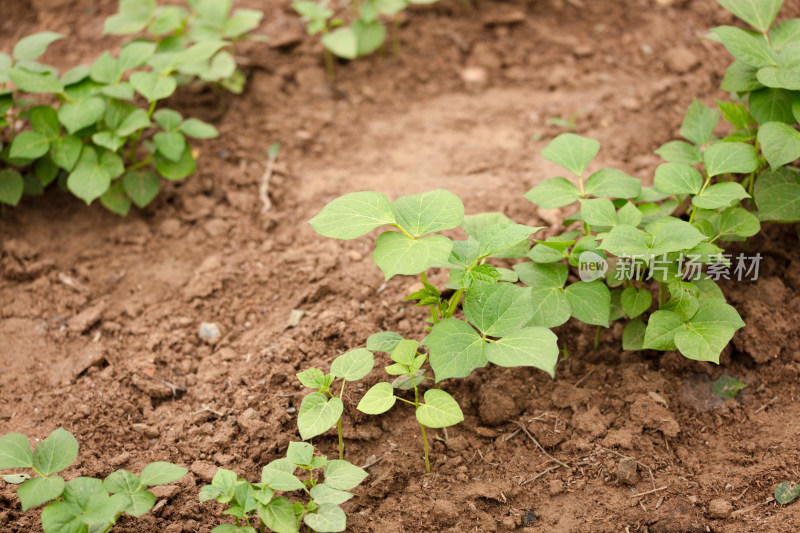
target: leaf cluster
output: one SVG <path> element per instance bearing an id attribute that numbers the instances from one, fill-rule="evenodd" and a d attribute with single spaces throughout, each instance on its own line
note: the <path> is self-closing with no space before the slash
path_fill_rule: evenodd
<path id="1" fill-rule="evenodd" d="M 139 517 L 151 510 L 155 504 L 155 496 L 147 488 L 177 481 L 187 474 L 187 469 L 165 462 L 158 462 L 147 465 L 138 476 L 126 470 L 116 470 L 103 480 L 86 477 L 78 477 L 67 482 L 58 474 L 73 464 L 78 455 L 78 444 L 73 435 L 60 427 L 55 430 L 32 451 L 27 439 L 23 434 L 11 433 L 0 437 L 0 470 L 15 469 L 29 469 L 33 474 L 12 474 L 1 476 L 6 482 L 19 485 L 17 492 L 23 511 L 48 503 L 41 512 L 42 526 L 45 533 L 60 533 L 67 531 L 76 533 L 105 532 L 110 530 L 122 514 Z"/>

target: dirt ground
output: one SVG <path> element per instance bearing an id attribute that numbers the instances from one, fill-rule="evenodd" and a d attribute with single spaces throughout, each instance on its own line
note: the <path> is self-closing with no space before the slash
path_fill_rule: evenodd
<path id="1" fill-rule="evenodd" d="M 242 1 L 236 5 L 263 8 L 269 44 L 248 44 L 239 51 L 249 77 L 244 95 L 218 100 L 212 92 L 187 87 L 170 105 L 218 125 L 221 138 L 201 143 L 197 175 L 165 188 L 151 207 L 121 218 L 55 190 L 4 212 L 0 224 L 0 434 L 17 431 L 39 440 L 60 425 L 74 433 L 81 445 L 79 460 L 67 476 L 104 476 L 119 467 L 137 471 L 148 461 L 167 460 L 190 467 L 192 475 L 159 491 L 155 511 L 138 520 L 122 518 L 114 532 L 207 532 L 226 519 L 216 503 L 199 504 L 196 493 L 220 465 L 257 481 L 262 465 L 284 453 L 288 442 L 299 439 L 295 415 L 303 394 L 294 373 L 313 364 L 325 368 L 337 354 L 362 345 L 370 334 L 386 329 L 422 339 L 424 313 L 402 302 L 414 279 L 400 276 L 386 283 L 370 259 L 372 239 L 336 242 L 316 235 L 306 223 L 326 202 L 346 192 L 369 189 L 395 196 L 444 187 L 461 195 L 468 213 L 501 209 L 518 222 L 558 227 L 560 212 L 541 212 L 521 197 L 531 186 L 559 171 L 537 154 L 562 129 L 549 119 L 575 117 L 575 132 L 599 139 L 603 146 L 594 167 L 615 166 L 648 182 L 660 160 L 651 151 L 675 136 L 692 96 L 712 104 L 729 57 L 722 47 L 701 38 L 710 27 L 734 21 L 715 1 L 591 0 L 477 1 L 472 11 L 456 0 L 412 9 L 402 30 L 402 53 L 338 64 L 338 89 L 326 88 L 319 41 L 306 36 L 288 1 Z M 346 507 L 352 532 L 783 532 L 800 530 L 800 503 L 781 508 L 769 499 L 777 482 L 800 479 L 800 298 L 800 258 L 796 225 L 770 227 L 743 248 L 764 255 L 758 281 L 725 284 L 726 295 L 747 322 L 717 365 L 689 361 L 676 353 L 622 352 L 620 323 L 604 331 L 600 350 L 593 351 L 594 328 L 571 322 L 557 330 L 571 357 L 559 363 L 554 381 L 540 371 L 488 368 L 444 386 L 458 399 L 467 419 L 432 442 L 432 474 L 424 474 L 418 428 L 410 409 L 390 417 L 365 417 L 353 409 L 364 389 L 352 388 L 344 420 L 348 459 L 371 473 Z M 42 59 L 65 70 L 120 42 L 100 36 L 103 18 L 116 10 L 114 0 L 1 0 L 0 50 L 7 52 L 24 35 L 46 29 L 70 34 Z M 0 530 L 40 531 L 38 513 L 22 513 L 12 485 L 0 484 Z M 262 216 L 258 190 L 270 142 L 283 145 L 270 188 L 272 211 Z M 711 382 L 726 373 L 749 384 L 736 400 L 721 401 L 711 393 Z M 216 322 L 222 334 L 210 345 L 198 338 L 202 322 Z M 336 454 L 336 436 L 328 433 L 314 442 L 326 455 Z M 477 66 L 486 79 L 464 83 L 463 71 Z M 620 456 L 634 457 L 639 467 L 620 471 Z M 293 308 L 305 312 L 297 327 L 287 325 Z M 380 363 L 366 381 L 366 387 L 383 377 Z M 520 423 L 548 450 L 546 456 L 520 428 Z M 786 7 L 782 16 L 798 15 L 800 6 Z"/>

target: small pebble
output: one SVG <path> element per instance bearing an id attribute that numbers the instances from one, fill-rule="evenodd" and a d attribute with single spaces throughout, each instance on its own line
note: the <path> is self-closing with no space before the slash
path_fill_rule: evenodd
<path id="1" fill-rule="evenodd" d="M 727 518 L 731 513 L 733 509 L 731 504 L 728 500 L 722 499 L 713 499 L 709 504 L 709 514 L 710 518 L 714 518 L 719 519 Z"/>
<path id="2" fill-rule="evenodd" d="M 620 482 L 627 485 L 634 485 L 638 482 L 637 461 L 631 457 L 625 457 L 620 460 L 618 467 L 618 474 Z"/>
<path id="3" fill-rule="evenodd" d="M 300 321 L 304 315 L 304 311 L 296 309 L 292 309 L 290 313 L 287 323 L 287 327 L 291 328 L 299 325 Z"/>
<path id="4" fill-rule="evenodd" d="M 212 342 L 220 336 L 221 332 L 219 326 L 215 323 L 209 323 L 203 322 L 200 326 L 198 332 L 199 338 L 207 342 Z"/>

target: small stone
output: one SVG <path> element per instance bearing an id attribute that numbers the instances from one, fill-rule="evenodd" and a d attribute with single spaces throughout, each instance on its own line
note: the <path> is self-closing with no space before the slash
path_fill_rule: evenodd
<path id="1" fill-rule="evenodd" d="M 536 514 L 530 509 L 525 511 L 522 520 L 522 525 L 525 527 L 532 525 L 538 518 Z"/>
<path id="2" fill-rule="evenodd" d="M 669 69 L 672 71 L 680 74 L 688 72 L 698 65 L 700 61 L 699 59 L 692 51 L 685 47 L 676 47 L 666 51 L 664 58 Z"/>
<path id="3" fill-rule="evenodd" d="M 454 525 L 459 517 L 458 511 L 454 502 L 438 499 L 434 503 L 433 508 L 431 511 L 432 517 L 440 524 L 444 526 L 449 526 Z"/>
<path id="4" fill-rule="evenodd" d="M 487 26 L 500 25 L 511 25 L 521 23 L 525 21 L 526 15 L 524 11 L 516 9 L 511 10 L 507 10 L 491 12 L 483 16 L 482 19 L 483 24 Z"/>
<path id="5" fill-rule="evenodd" d="M 215 323 L 211 323 L 203 322 L 200 326 L 198 332 L 200 339 L 205 341 L 209 343 L 213 343 L 217 340 L 221 333 L 219 326 Z"/>
<path id="6" fill-rule="evenodd" d="M 106 307 L 105 302 L 100 302 L 85 309 L 70 319 L 67 324 L 70 330 L 80 333 L 84 333 L 101 320 Z"/>
<path id="7" fill-rule="evenodd" d="M 563 483 L 559 479 L 555 479 L 550 481 L 549 486 L 549 492 L 550 496 L 555 496 L 564 493 Z"/>
<path id="8" fill-rule="evenodd" d="M 625 457 L 620 460 L 618 467 L 618 476 L 621 483 L 628 485 L 634 485 L 638 482 L 637 461 L 631 457 Z"/>
<path id="9" fill-rule="evenodd" d="M 302 310 L 294 309 L 290 311 L 290 315 L 287 321 L 287 328 L 290 328 L 298 326 L 301 320 L 305 313 Z"/>
<path id="10" fill-rule="evenodd" d="M 465 450 L 468 446 L 468 442 L 463 435 L 457 435 L 447 440 L 447 447 L 454 452 L 459 453 Z"/>
<path id="11" fill-rule="evenodd" d="M 731 513 L 733 508 L 731 503 L 724 499 L 713 499 L 709 504 L 709 518 L 722 519 L 727 518 Z"/>
<path id="12" fill-rule="evenodd" d="M 166 236 L 174 236 L 180 231 L 181 227 L 181 222 L 177 219 L 173 219 L 164 220 L 159 226 L 159 230 Z"/>
<path id="13" fill-rule="evenodd" d="M 223 220 L 218 218 L 213 218 L 204 224 L 203 227 L 204 231 L 211 237 L 214 238 L 222 236 L 227 233 L 229 227 L 227 223 Z"/>
<path id="14" fill-rule="evenodd" d="M 468 90 L 477 91 L 484 89 L 488 82 L 488 73 L 486 69 L 481 67 L 474 66 L 468 67 L 462 70 L 461 74 L 461 78 Z"/>
<path id="15" fill-rule="evenodd" d="M 169 500 L 175 496 L 180 492 L 180 486 L 173 484 L 166 485 L 160 485 L 148 488 L 148 490 L 154 494 L 157 499 L 165 499 Z"/>
<path id="16" fill-rule="evenodd" d="M 578 58 L 585 58 L 590 57 L 594 54 L 594 50 L 591 45 L 587 44 L 579 44 L 573 48 L 573 54 Z"/>

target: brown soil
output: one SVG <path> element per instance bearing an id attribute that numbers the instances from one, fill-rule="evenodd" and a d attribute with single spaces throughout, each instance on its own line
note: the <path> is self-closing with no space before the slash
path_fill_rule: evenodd
<path id="1" fill-rule="evenodd" d="M 421 339 L 423 315 L 402 303 L 412 278 L 395 278 L 386 284 L 370 259 L 370 238 L 344 242 L 322 239 L 304 223 L 328 201 L 351 190 L 374 189 L 395 196 L 441 187 L 458 192 L 470 213 L 501 209 L 519 222 L 557 224 L 559 213 L 539 212 L 520 196 L 535 183 L 559 171 L 536 154 L 560 130 L 546 121 L 578 113 L 576 132 L 599 139 L 604 144 L 596 166 L 615 166 L 648 181 L 659 160 L 651 151 L 674 137 L 692 95 L 712 104 L 729 56 L 720 46 L 700 38 L 711 26 L 733 22 L 713 1 L 586 0 L 480 1 L 471 13 L 455 0 L 411 10 L 399 58 L 373 56 L 338 68 L 339 89 L 325 88 L 319 43 L 305 36 L 287 1 L 240 2 L 267 12 L 262 31 L 273 38 L 272 46 L 252 45 L 241 51 L 249 76 L 245 95 L 217 101 L 211 92 L 187 90 L 172 105 L 217 124 L 222 137 L 202 144 L 198 174 L 163 191 L 153 206 L 122 219 L 55 190 L 6 211 L 0 222 L 0 434 L 17 431 L 39 440 L 60 425 L 73 432 L 81 444 L 80 458 L 67 475 L 104 476 L 117 467 L 137 470 L 152 460 L 170 460 L 192 469 L 176 490 L 164 490 L 154 512 L 138 520 L 122 519 L 114 531 L 207 531 L 226 519 L 217 504 L 199 504 L 196 491 L 220 465 L 256 480 L 262 465 L 280 455 L 297 435 L 295 414 L 303 393 L 293 373 L 312 365 L 325 367 L 338 353 L 362 345 L 369 334 L 388 329 Z M 432 442 L 433 473 L 424 475 L 420 440 L 410 409 L 389 417 L 366 417 L 352 409 L 362 391 L 353 389 L 345 416 L 348 459 L 359 465 L 379 459 L 347 508 L 351 532 L 481 531 L 783 532 L 800 530 L 800 504 L 780 508 L 768 500 L 778 481 L 800 478 L 800 357 L 798 332 L 800 273 L 796 226 L 769 227 L 748 247 L 765 255 L 758 282 L 726 285 L 726 294 L 747 321 L 718 366 L 691 362 L 676 354 L 621 352 L 621 324 L 603 333 L 601 350 L 591 350 L 595 329 L 572 322 L 557 332 L 572 356 L 559 364 L 555 381 L 536 371 L 489 368 L 445 386 L 459 399 L 467 420 Z M 112 0 L 2 0 L 0 49 L 7 52 L 22 35 L 45 29 L 69 33 L 70 39 L 55 44 L 44 59 L 65 68 L 90 60 L 117 40 L 98 37 L 103 17 L 116 9 Z M 38 531 L 38 513 L 22 513 L 13 487 L 0 485 L 0 530 Z M 262 217 L 258 191 L 268 145 L 277 139 L 283 147 L 270 190 L 273 211 Z M 725 372 L 750 384 L 736 400 L 718 401 L 710 394 L 710 382 Z M 460 74 L 469 65 L 485 69 L 487 84 L 465 86 Z M 208 345 L 197 338 L 200 322 L 217 322 L 223 334 Z M 327 435 L 314 442 L 325 454 L 335 454 L 336 436 Z M 564 466 L 558 468 L 516 424 L 520 423 Z M 286 327 L 292 308 L 306 312 L 297 327 Z M 366 385 L 382 377 L 376 368 Z"/>

